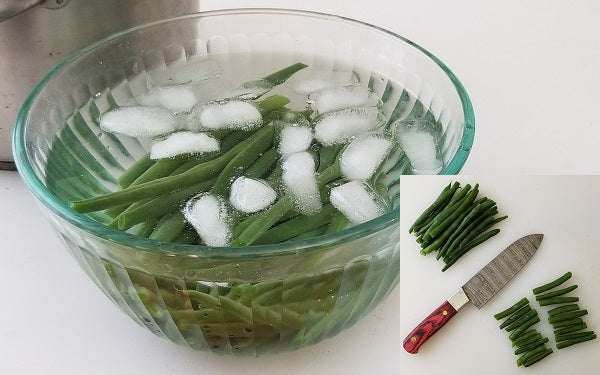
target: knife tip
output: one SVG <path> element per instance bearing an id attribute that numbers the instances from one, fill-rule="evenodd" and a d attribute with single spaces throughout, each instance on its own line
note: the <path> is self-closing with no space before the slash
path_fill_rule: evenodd
<path id="1" fill-rule="evenodd" d="M 532 234 L 528 236 L 534 243 L 537 248 L 541 243 L 544 237 L 544 234 L 539 234 Z"/>

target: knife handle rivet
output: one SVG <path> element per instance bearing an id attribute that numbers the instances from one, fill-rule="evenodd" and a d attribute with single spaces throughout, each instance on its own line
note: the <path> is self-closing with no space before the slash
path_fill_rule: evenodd
<path id="1" fill-rule="evenodd" d="M 446 316 L 448 313 L 445 309 L 442 313 L 442 315 Z"/>
<path id="2" fill-rule="evenodd" d="M 410 341 L 414 343 L 415 342 L 417 341 L 417 338 L 413 336 L 413 337 L 410 338 Z"/>

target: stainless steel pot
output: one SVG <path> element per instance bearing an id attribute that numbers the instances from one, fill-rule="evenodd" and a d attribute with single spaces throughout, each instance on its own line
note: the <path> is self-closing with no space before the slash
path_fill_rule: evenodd
<path id="1" fill-rule="evenodd" d="M 52 67 L 72 53 L 93 42 L 114 33 L 145 22 L 199 11 L 200 0 L 0 0 L 0 169 L 9 169 L 14 166 L 11 145 L 12 130 L 18 111 L 27 95 L 34 86 Z"/>

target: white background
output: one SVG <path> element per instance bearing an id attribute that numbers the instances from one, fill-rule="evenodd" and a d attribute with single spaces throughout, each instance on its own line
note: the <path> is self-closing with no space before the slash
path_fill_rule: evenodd
<path id="1" fill-rule="evenodd" d="M 597 293 L 600 288 L 600 274 L 598 270 L 600 255 L 598 224 L 600 176 L 456 176 L 435 176 L 419 177 L 407 176 L 402 179 L 401 192 L 401 268 L 400 292 L 401 300 L 400 323 L 402 339 L 419 323 L 500 252 L 515 240 L 525 235 L 537 233 L 545 234 L 541 246 L 529 262 L 499 293 L 479 310 L 469 303 L 454 317 L 422 346 L 417 354 L 409 354 L 402 350 L 399 360 L 402 374 L 468 374 L 505 375 L 522 373 L 551 375 L 560 374 L 595 374 L 600 363 L 600 339 L 556 351 L 551 327 L 547 322 L 547 312 L 552 307 L 539 307 L 532 293 L 532 289 L 551 281 L 569 271 L 573 271 L 573 277 L 561 287 L 576 284 L 580 286 L 569 295 L 578 296 L 580 308 L 590 311 L 583 319 L 590 329 L 600 333 L 600 300 Z M 404 235 L 414 221 L 451 180 L 480 185 L 480 195 L 497 201 L 500 217 L 506 214 L 510 217 L 497 225 L 502 231 L 496 236 L 470 251 L 445 272 L 440 272 L 443 262 L 435 260 L 435 252 L 423 257 L 413 235 Z M 555 353 L 525 371 L 516 367 L 516 359 L 507 332 L 499 329 L 493 315 L 512 305 L 523 297 L 527 297 L 540 316 L 541 322 L 533 327 L 549 338 Z"/>
<path id="2" fill-rule="evenodd" d="M 473 1 L 312 0 L 272 0 L 268 1 L 202 0 L 202 8 L 206 10 L 244 6 L 296 8 L 334 13 L 372 23 L 409 38 L 432 52 L 449 66 L 464 84 L 473 102 L 476 116 L 476 134 L 474 147 L 463 173 L 600 173 L 595 149 L 600 137 L 600 120 L 595 116 L 600 85 L 600 4 L 594 0 Z M 155 337 L 133 323 L 110 303 L 77 267 L 50 229 L 15 174 L 0 171 L 0 248 L 4 254 L 0 283 L 3 306 L 0 311 L 0 373 L 23 374 L 41 373 L 132 374 L 311 374 L 322 375 L 398 374 L 401 360 L 399 330 L 399 297 L 397 292 L 368 317 L 337 337 L 301 351 L 260 358 L 232 358 L 192 352 Z M 422 370 L 428 361 L 418 360 L 416 369 Z"/>

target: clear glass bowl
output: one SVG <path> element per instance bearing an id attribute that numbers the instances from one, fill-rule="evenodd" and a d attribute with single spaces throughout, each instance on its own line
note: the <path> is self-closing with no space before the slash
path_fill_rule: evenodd
<path id="1" fill-rule="evenodd" d="M 331 336 L 352 325 L 386 297 L 399 281 L 399 175 L 411 171 L 403 153 L 395 153 L 386 161 L 391 177 L 386 180 L 394 209 L 377 219 L 336 233 L 273 245 L 221 248 L 157 242 L 113 229 L 98 220 L 71 210 L 65 200 L 114 189 L 114 178 L 146 151 L 143 144 L 101 132 L 96 122 L 99 114 L 143 91 L 146 75 L 168 72 L 209 59 L 218 61 L 224 69 L 245 71 L 250 77 L 258 77 L 298 60 L 322 70 L 350 69 L 381 98 L 386 117 L 431 116 L 441 125 L 440 148 L 445 165 L 441 173 L 456 174 L 464 164 L 473 141 L 474 120 L 469 98 L 458 80 L 438 59 L 410 41 L 378 27 L 332 15 L 283 10 L 244 10 L 207 12 L 156 22 L 119 33 L 84 49 L 54 68 L 34 89 L 23 106 L 15 126 L 14 152 L 18 169 L 46 215 L 78 263 L 113 303 L 140 325 L 173 342 L 199 350 L 257 355 L 302 347 Z M 290 61 L 274 57 L 287 55 Z M 423 106 L 414 106 L 416 97 Z"/>

